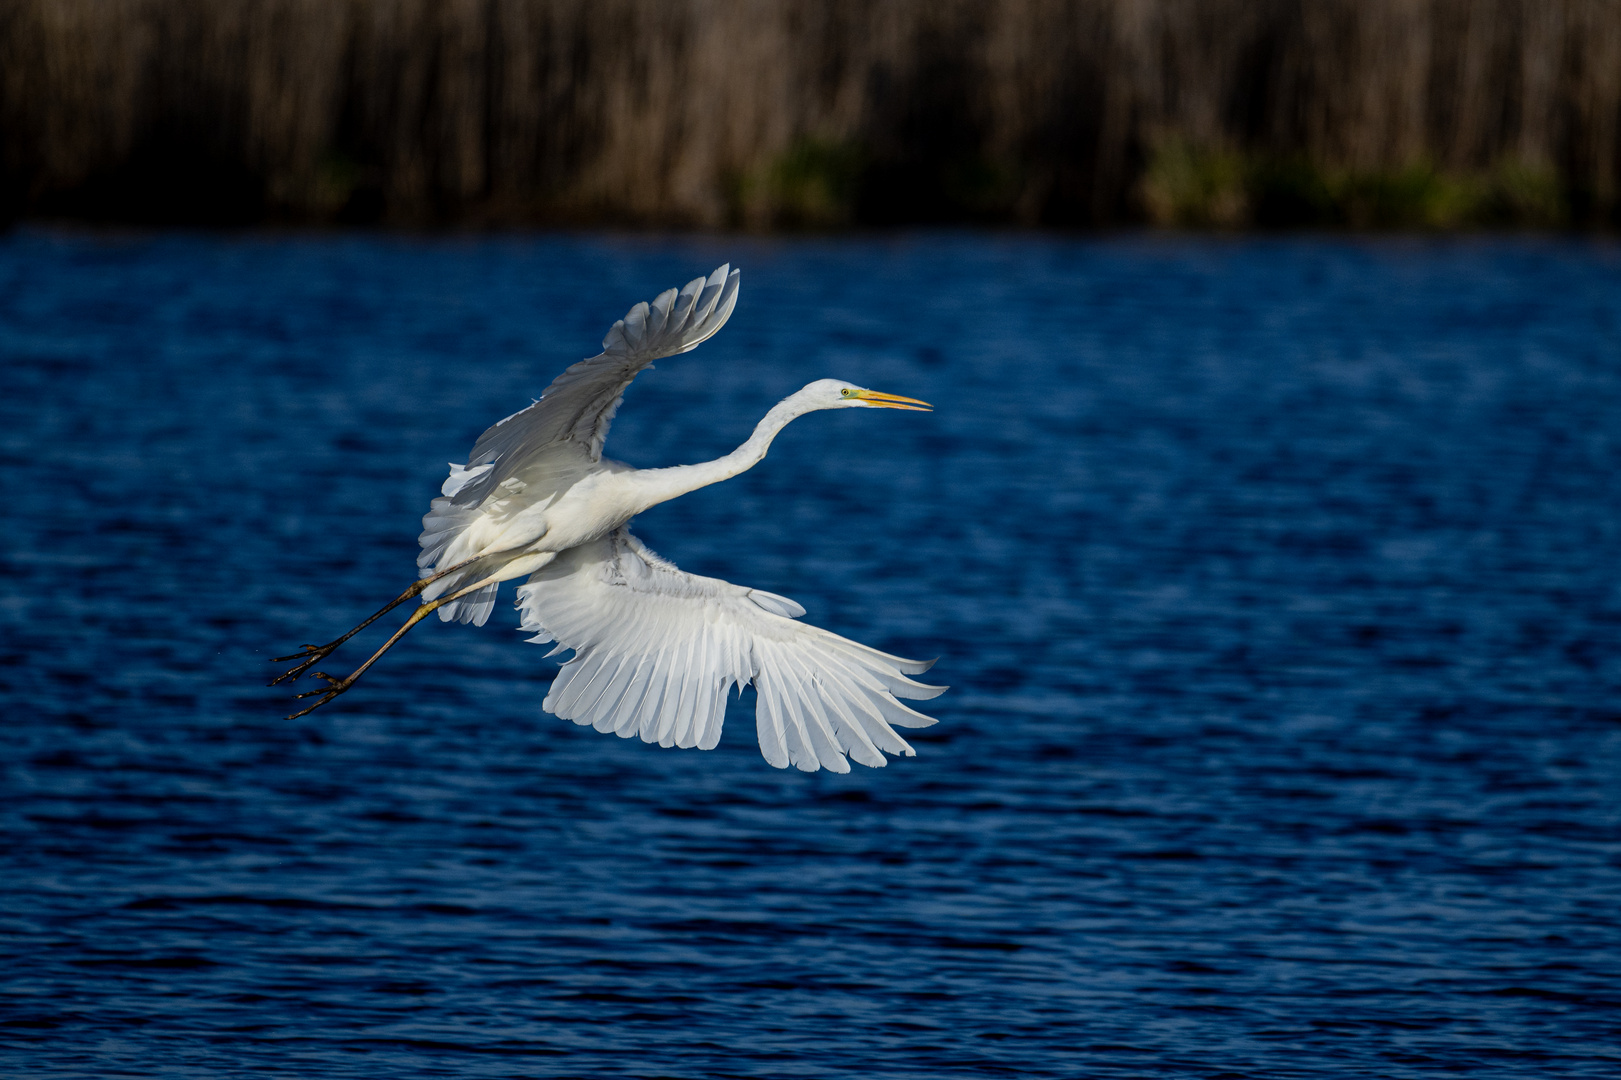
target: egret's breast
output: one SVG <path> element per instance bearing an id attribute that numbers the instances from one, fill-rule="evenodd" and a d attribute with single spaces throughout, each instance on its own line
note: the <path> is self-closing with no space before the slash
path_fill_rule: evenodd
<path id="1" fill-rule="evenodd" d="M 598 538 L 627 521 L 634 512 L 629 487 L 617 473 L 604 471 L 588 477 L 565 492 L 545 513 L 550 529 L 547 538 L 547 547 L 553 550 L 563 550 Z"/>

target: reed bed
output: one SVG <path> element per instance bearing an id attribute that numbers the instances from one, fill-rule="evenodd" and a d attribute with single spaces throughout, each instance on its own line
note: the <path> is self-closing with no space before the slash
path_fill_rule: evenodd
<path id="1" fill-rule="evenodd" d="M 1621 221 L 1621 0 L 289 0 L 5 0 L 0 5 L 0 205 L 6 214 L 142 221 L 518 224 L 608 223 L 764 229 L 947 220 L 1091 226 L 1138 220 L 1187 225 L 1317 224 L 1450 226 L 1492 223 L 1611 228 Z"/>

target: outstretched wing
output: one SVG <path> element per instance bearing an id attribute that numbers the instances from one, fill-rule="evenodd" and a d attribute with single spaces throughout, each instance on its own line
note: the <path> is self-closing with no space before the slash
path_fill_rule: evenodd
<path id="1" fill-rule="evenodd" d="M 606 538 L 566 551 L 517 591 L 523 628 L 537 634 L 531 641 L 559 643 L 553 651 L 576 650 L 555 679 L 542 707 L 566 720 L 665 746 L 712 748 L 718 743 L 729 690 L 753 682 L 757 691 L 757 731 L 762 754 L 772 766 L 849 772 L 845 754 L 868 767 L 885 765 L 885 754 L 915 755 L 893 727 L 925 727 L 936 722 L 900 703 L 896 698 L 931 699 L 945 690 L 910 680 L 933 664 L 897 658 L 795 620 L 804 609 L 785 597 L 679 571 L 622 528 Z"/>
<path id="2" fill-rule="evenodd" d="M 726 265 L 717 268 L 708 278 L 695 278 L 680 290 L 668 289 L 650 302 L 637 303 L 605 336 L 602 354 L 572 365 L 556 378 L 533 405 L 498 422 L 480 435 L 464 467 L 453 466 L 445 495 L 458 507 L 475 506 L 536 457 L 552 449 L 584 455 L 592 462 L 600 460 L 603 443 L 623 393 L 635 376 L 657 359 L 690 351 L 718 331 L 728 321 L 737 301 L 741 273 Z"/>

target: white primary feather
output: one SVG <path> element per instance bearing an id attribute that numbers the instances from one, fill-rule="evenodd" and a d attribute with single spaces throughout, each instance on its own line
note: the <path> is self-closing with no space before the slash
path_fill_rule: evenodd
<path id="1" fill-rule="evenodd" d="M 712 748 L 718 741 L 729 691 L 753 682 L 757 692 L 757 732 L 762 753 L 772 766 L 849 772 L 847 756 L 866 766 L 884 766 L 886 753 L 911 756 L 915 753 L 893 728 L 929 726 L 936 721 L 903 705 L 898 698 L 930 699 L 945 691 L 910 679 L 933 664 L 893 656 L 794 620 L 804 609 L 785 597 L 683 572 L 650 551 L 624 527 L 607 537 L 566 551 L 517 590 L 523 629 L 534 633 L 533 642 L 557 642 L 554 652 L 576 651 L 558 673 L 542 707 L 576 723 L 666 746 Z"/>

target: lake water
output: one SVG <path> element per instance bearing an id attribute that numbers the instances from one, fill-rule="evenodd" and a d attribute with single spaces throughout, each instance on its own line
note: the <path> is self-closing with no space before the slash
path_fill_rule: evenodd
<path id="1" fill-rule="evenodd" d="M 1564 239 L 1079 238 L 937 233 L 772 241 L 729 237 L 98 234 L 26 230 L 0 238 L 0 434 L 6 514 L 0 599 L 0 1073 L 33 1077 L 1339 1077 L 1621 1076 L 1621 247 Z M 917 757 L 843 776 L 771 770 L 754 746 L 751 691 L 714 752 L 664 750 L 578 728 L 539 709 L 556 662 L 519 635 L 507 592 L 487 627 L 424 625 L 336 703 L 296 722 L 266 659 L 343 630 L 413 579 L 419 515 L 483 427 L 532 400 L 635 302 L 729 260 L 743 269 L 741 305 L 719 337 L 636 382 L 607 451 L 640 466 L 703 460 L 731 449 L 776 399 L 823 375 L 935 402 L 934 415 L 855 410 L 800 419 L 753 472 L 645 514 L 637 533 L 684 568 L 795 597 L 818 625 L 902 655 L 940 656 L 936 727 L 916 734 Z"/>

